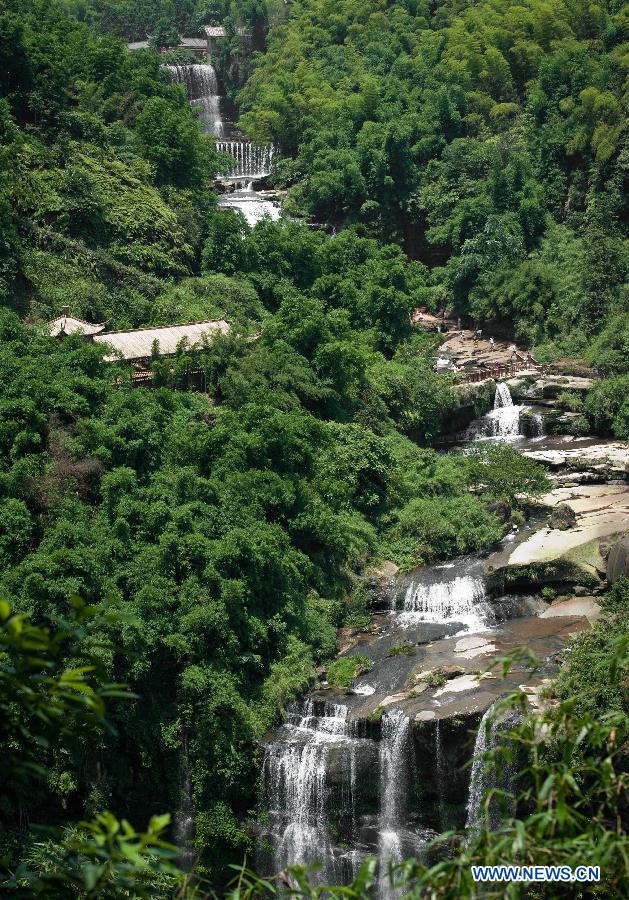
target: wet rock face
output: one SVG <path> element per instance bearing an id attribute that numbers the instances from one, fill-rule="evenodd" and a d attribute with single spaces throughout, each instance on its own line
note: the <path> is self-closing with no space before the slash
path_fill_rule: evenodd
<path id="1" fill-rule="evenodd" d="M 487 512 L 491 513 L 497 517 L 502 523 L 506 524 L 511 519 L 511 510 L 509 504 L 504 501 L 494 501 L 485 505 L 485 508 Z"/>
<path id="2" fill-rule="evenodd" d="M 399 568 L 394 562 L 386 561 L 377 568 L 372 568 L 367 570 L 364 575 L 366 585 L 369 593 L 370 605 L 374 610 L 379 610 L 390 609 L 395 602 L 396 582 L 396 578 L 399 572 Z"/>
<path id="3" fill-rule="evenodd" d="M 458 717 L 428 722 L 414 722 L 414 751 L 418 775 L 416 791 L 423 824 L 440 832 L 453 828 L 463 827 L 465 823 L 470 774 L 468 763 L 472 756 L 476 730 L 481 716 L 477 715 Z"/>

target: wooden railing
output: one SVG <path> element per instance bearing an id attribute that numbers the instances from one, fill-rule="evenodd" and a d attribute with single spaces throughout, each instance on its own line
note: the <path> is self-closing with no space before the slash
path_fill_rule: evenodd
<path id="1" fill-rule="evenodd" d="M 516 361 L 502 364 L 498 364 L 481 369 L 468 372 L 460 372 L 456 374 L 455 379 L 458 383 L 477 383 L 491 379 L 495 380 L 512 377 L 519 372 L 525 370 L 534 370 L 541 373 L 543 368 L 535 363 L 522 360 Z"/>

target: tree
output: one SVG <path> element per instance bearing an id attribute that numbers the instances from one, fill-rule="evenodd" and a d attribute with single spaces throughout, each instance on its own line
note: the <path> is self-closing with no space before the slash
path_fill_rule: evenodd
<path id="1" fill-rule="evenodd" d="M 18 803 L 24 792 L 43 787 L 49 774 L 46 762 L 47 753 L 63 746 L 70 747 L 87 732 L 105 727 L 105 699 L 130 696 L 121 686 L 101 682 L 96 666 L 63 667 L 62 655 L 68 651 L 68 644 L 78 639 L 94 611 L 75 601 L 76 621 L 53 634 L 47 629 L 33 626 L 25 616 L 12 613 L 9 603 L 0 600 L 0 748 L 3 764 L 0 786 L 5 802 L 13 796 Z M 5 858 L 0 859 L 0 888 L 7 897 L 45 897 L 64 900 L 74 897 L 121 897 L 132 895 L 139 898 L 161 896 L 164 888 L 174 890 L 184 879 L 173 864 L 176 851 L 161 836 L 169 821 L 169 816 L 151 819 L 147 833 L 138 833 L 126 822 L 120 822 L 110 813 L 103 813 L 90 823 L 81 823 L 73 829 L 51 831 L 44 850 L 36 851 L 16 867 L 8 866 Z"/>
<path id="2" fill-rule="evenodd" d="M 205 181 L 212 176 L 212 156 L 208 140 L 201 132 L 199 126 L 187 104 L 177 107 L 160 97 L 152 97 L 146 103 L 135 124 L 135 133 L 138 146 L 143 156 L 153 164 L 158 185 L 170 184 L 182 188 L 202 189 Z"/>

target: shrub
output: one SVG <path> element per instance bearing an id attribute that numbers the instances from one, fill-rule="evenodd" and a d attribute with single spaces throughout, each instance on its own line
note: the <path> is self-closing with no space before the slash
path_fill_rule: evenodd
<path id="1" fill-rule="evenodd" d="M 596 431 L 602 434 L 609 434 L 621 439 L 629 439 L 629 375 L 622 375 L 597 382 L 587 396 L 585 403 L 585 410 Z"/>
<path id="2" fill-rule="evenodd" d="M 341 687 L 350 687 L 353 681 L 360 675 L 370 671 L 373 665 L 372 660 L 363 655 L 358 654 L 352 656 L 339 658 L 330 664 L 327 671 L 327 679 L 329 684 Z"/>
<path id="3" fill-rule="evenodd" d="M 583 410 L 583 399 L 580 394 L 574 391 L 561 391 L 556 398 L 557 405 L 561 406 L 561 407 L 570 411 L 577 412 Z"/>
<path id="4" fill-rule="evenodd" d="M 388 657 L 396 657 L 401 655 L 410 656 L 408 657 L 415 655 L 415 649 L 413 645 L 408 643 L 403 643 L 391 647 L 388 652 Z"/>

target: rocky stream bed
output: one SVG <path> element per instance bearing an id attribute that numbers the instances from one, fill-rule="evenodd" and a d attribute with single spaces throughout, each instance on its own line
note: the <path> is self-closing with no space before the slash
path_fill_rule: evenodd
<path id="1" fill-rule="evenodd" d="M 392 897 L 385 875 L 386 860 L 423 855 L 434 833 L 472 823 L 483 791 L 482 772 L 469 762 L 478 758 L 485 731 L 478 725 L 499 698 L 514 689 L 523 689 L 534 709 L 541 689 L 557 671 L 566 644 L 600 615 L 596 597 L 606 589 L 608 555 L 613 554 L 615 573 L 629 570 L 629 542 L 622 539 L 629 529 L 629 444 L 567 435 L 544 436 L 544 420 L 533 438 L 526 424 L 531 402 L 554 414 L 552 399 L 560 392 L 551 378 L 533 382 L 515 379 L 510 391 L 497 390 L 496 409 L 464 431 L 466 438 L 516 441 L 519 451 L 546 465 L 554 488 L 532 504 L 530 522 L 509 534 L 495 549 L 402 575 L 391 562 L 365 574 L 373 593 L 373 620 L 367 629 L 343 629 L 341 656 L 362 655 L 371 665 L 347 690 L 323 685 L 291 706 L 286 723 L 269 735 L 265 745 L 257 865 L 269 875 L 295 863 L 320 863 L 319 880 L 339 884 L 351 879 L 366 854 L 379 856 L 382 874 L 377 896 Z M 515 662 L 505 677 L 497 661 L 507 653 L 526 645 L 540 661 L 533 673 L 523 659 Z M 579 379 L 570 389 L 583 391 L 585 379 Z"/>

